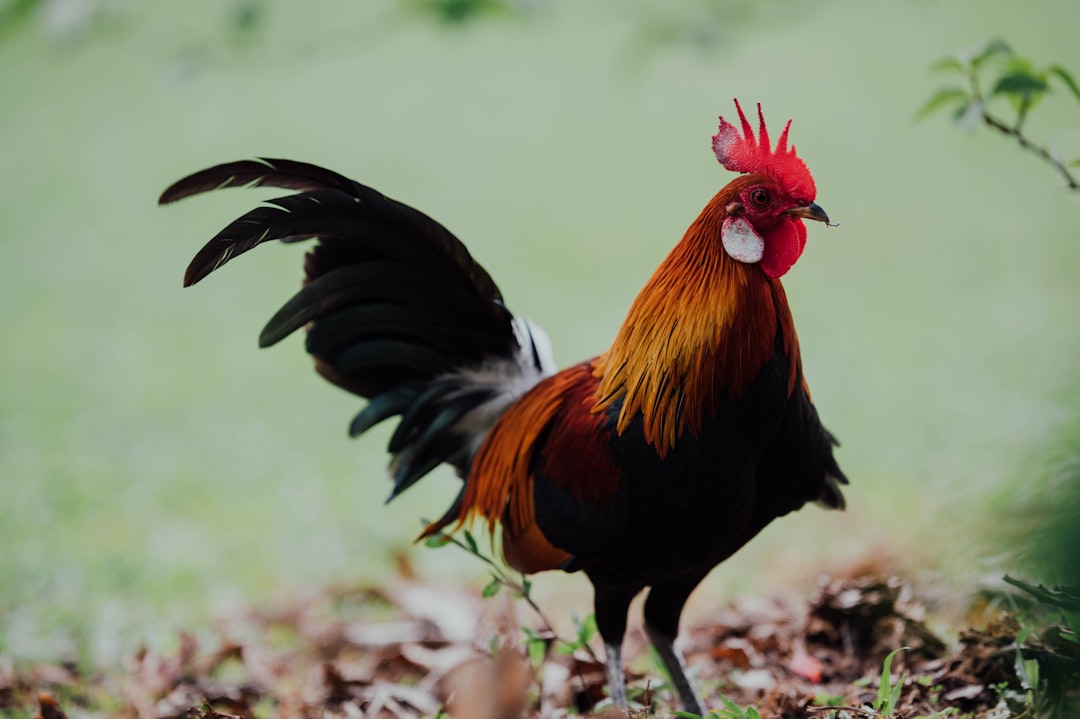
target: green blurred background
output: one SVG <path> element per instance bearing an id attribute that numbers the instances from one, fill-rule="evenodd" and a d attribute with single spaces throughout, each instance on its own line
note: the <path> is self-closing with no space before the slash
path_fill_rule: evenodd
<path id="1" fill-rule="evenodd" d="M 917 573 L 945 599 L 1002 572 L 1001 542 L 1015 506 L 1044 483 L 1044 455 L 1072 414 L 1080 346 L 1079 201 L 1047 167 L 987 131 L 964 135 L 942 116 L 916 123 L 913 115 L 940 83 L 926 68 L 941 56 L 1000 34 L 1038 63 L 1057 62 L 1080 73 L 1080 4 L 1073 0 L 738 2 L 525 1 L 506 13 L 496 0 L 263 1 L 8 0 L 0 5 L 0 315 L 0 651 L 20 659 L 71 656 L 105 661 L 224 610 L 333 583 L 386 580 L 403 554 L 429 582 L 482 582 L 482 566 L 459 553 L 411 546 L 420 518 L 439 515 L 456 490 L 450 473 L 438 473 L 386 508 L 385 432 L 350 443 L 346 423 L 361 403 L 317 378 L 296 336 L 273 351 L 256 351 L 261 325 L 299 285 L 301 248 L 264 247 L 192 289 L 180 290 L 183 267 L 205 239 L 274 190 L 236 190 L 160 209 L 155 198 L 170 181 L 209 164 L 259 155 L 307 160 L 338 170 L 436 217 L 458 234 L 495 277 L 512 309 L 545 326 L 564 365 L 605 349 L 640 286 L 712 194 L 730 179 L 708 148 L 718 113 L 732 113 L 731 98 L 762 102 L 774 127 L 793 116 L 792 137 L 816 177 L 820 201 L 840 228 L 813 227 L 805 258 L 785 279 L 816 404 L 841 441 L 840 460 L 853 482 L 844 516 L 809 509 L 782 521 L 713 575 L 690 609 L 700 617 L 726 595 L 783 586 L 808 589 L 821 571 L 846 571 L 863 561 Z M 1080 154 L 1080 110 L 1066 95 L 1046 100 L 1028 123 L 1032 137 L 1053 138 L 1067 157 Z M 581 577 L 538 577 L 541 599 L 587 611 L 589 588 Z"/>

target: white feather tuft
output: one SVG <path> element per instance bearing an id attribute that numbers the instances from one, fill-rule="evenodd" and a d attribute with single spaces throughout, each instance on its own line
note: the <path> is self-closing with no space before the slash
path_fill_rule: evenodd
<path id="1" fill-rule="evenodd" d="M 450 380 L 460 388 L 447 394 L 444 401 L 448 403 L 479 390 L 487 390 L 491 397 L 477 405 L 453 425 L 452 432 L 462 437 L 465 454 L 470 462 L 491 427 L 507 408 L 544 378 L 555 373 L 557 369 L 549 337 L 539 325 L 524 317 L 514 317 L 512 324 L 520 348 L 513 358 L 494 358 L 476 366 L 457 369 L 442 378 Z"/>

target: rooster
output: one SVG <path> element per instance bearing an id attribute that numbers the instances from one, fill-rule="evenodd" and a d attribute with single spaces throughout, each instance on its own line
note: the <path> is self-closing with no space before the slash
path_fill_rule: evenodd
<path id="1" fill-rule="evenodd" d="M 319 240 L 304 260 L 305 286 L 275 314 L 260 334 L 260 346 L 271 346 L 299 328 L 307 327 L 306 348 L 323 378 L 370 401 L 349 425 L 353 437 L 392 417 L 401 417 L 389 441 L 392 499 L 443 462 L 455 468 L 463 483 L 452 506 L 420 536 L 453 530 L 479 518 L 500 529 L 504 559 L 525 574 L 553 569 L 584 573 L 593 584 L 595 619 L 606 650 L 606 679 L 615 706 L 628 706 L 621 649 L 630 601 L 647 587 L 644 626 L 687 712 L 705 714 L 675 644 L 684 603 L 707 574 L 775 519 L 811 502 L 841 510 L 845 478 L 833 456 L 834 437 L 822 426 L 803 377 L 798 341 L 781 278 L 799 259 L 808 236 L 803 219 L 829 223 L 806 165 L 787 144 L 790 119 L 773 149 L 759 104 L 757 136 L 736 100 L 741 129 L 722 117 L 711 146 L 724 168 L 739 174 L 712 198 L 637 296 L 609 350 L 559 372 L 554 364 L 547 336 L 534 323 L 511 313 L 490 276 L 451 232 L 423 213 L 324 168 L 293 161 L 268 159 L 225 163 L 185 177 L 163 192 L 161 204 L 225 187 L 274 186 L 298 193 L 270 200 L 226 226 L 197 253 L 186 272 L 184 286 L 193 285 L 230 260 L 264 242 Z"/>

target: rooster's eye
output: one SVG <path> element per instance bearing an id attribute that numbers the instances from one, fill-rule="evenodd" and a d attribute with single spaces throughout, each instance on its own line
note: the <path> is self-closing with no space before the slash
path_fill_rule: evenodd
<path id="1" fill-rule="evenodd" d="M 749 196 L 752 203 L 758 207 L 764 207 L 770 202 L 770 194 L 766 190 L 758 188 L 752 191 Z"/>

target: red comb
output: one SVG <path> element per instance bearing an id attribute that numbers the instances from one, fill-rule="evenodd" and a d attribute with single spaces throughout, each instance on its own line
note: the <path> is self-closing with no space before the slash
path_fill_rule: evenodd
<path id="1" fill-rule="evenodd" d="M 737 128 L 721 116 L 718 133 L 712 138 L 713 149 L 719 162 L 727 169 L 735 172 L 763 174 L 771 177 L 783 186 L 790 195 L 799 199 L 812 201 L 816 196 L 816 188 L 812 177 L 805 163 L 796 155 L 794 146 L 786 147 L 791 119 L 785 126 L 774 150 L 770 146 L 770 141 L 760 103 L 757 104 L 759 122 L 758 137 L 754 135 L 753 129 L 736 98 L 735 103 L 742 127 L 741 137 Z"/>

